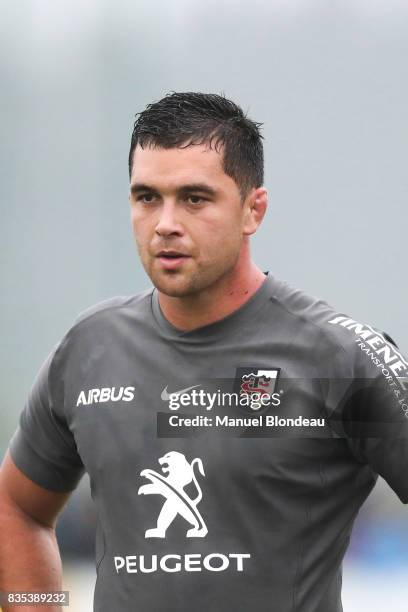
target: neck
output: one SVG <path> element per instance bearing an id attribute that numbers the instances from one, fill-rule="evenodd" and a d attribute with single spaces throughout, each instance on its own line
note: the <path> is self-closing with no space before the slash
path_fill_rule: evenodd
<path id="1" fill-rule="evenodd" d="M 180 330 L 189 331 L 215 322 L 227 316 L 236 310 L 251 298 L 265 280 L 266 276 L 251 260 L 244 269 L 235 269 L 228 275 L 220 279 L 214 284 L 204 290 L 191 295 L 180 297 L 172 297 L 158 291 L 159 304 L 164 315 L 169 322 Z"/>

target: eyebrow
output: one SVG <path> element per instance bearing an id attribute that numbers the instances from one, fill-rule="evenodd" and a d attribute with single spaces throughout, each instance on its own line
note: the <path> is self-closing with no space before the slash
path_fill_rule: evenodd
<path id="1" fill-rule="evenodd" d="M 215 189 L 204 183 L 193 183 L 181 185 L 177 190 L 177 195 L 182 196 L 192 192 L 198 192 L 206 194 L 213 197 L 217 195 L 217 191 Z M 155 186 L 142 183 L 135 183 L 130 186 L 130 192 L 134 195 L 136 195 L 143 192 L 144 193 L 148 192 L 153 193 L 159 193 L 159 190 Z"/>

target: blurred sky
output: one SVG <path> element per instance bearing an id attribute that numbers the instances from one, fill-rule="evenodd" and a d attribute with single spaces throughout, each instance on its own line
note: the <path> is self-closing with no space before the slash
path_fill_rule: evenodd
<path id="1" fill-rule="evenodd" d="M 150 285 L 136 254 L 129 223 L 127 159 L 134 114 L 169 91 L 193 90 L 225 94 L 242 105 L 252 118 L 265 124 L 266 182 L 270 195 L 270 211 L 253 244 L 254 258 L 260 266 L 312 294 L 320 296 L 355 318 L 386 330 L 408 353 L 406 255 L 408 175 L 407 170 L 408 129 L 407 114 L 408 1 L 398 0 L 245 0 L 169 0 L 165 2 L 88 0 L 4 0 L 0 1 L 1 219 L 1 373 L 2 407 L 0 449 L 3 453 L 15 426 L 27 392 L 41 363 L 81 310 L 109 296 L 135 293 Z M 388 489 L 387 503 L 401 514 L 402 506 Z"/>

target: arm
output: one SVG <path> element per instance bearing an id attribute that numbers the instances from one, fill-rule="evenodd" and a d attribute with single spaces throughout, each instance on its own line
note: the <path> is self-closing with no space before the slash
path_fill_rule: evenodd
<path id="1" fill-rule="evenodd" d="M 62 578 L 61 560 L 55 533 L 56 518 L 68 499 L 70 493 L 57 493 L 40 487 L 24 475 L 16 466 L 7 452 L 0 471 L 0 591 L 21 591 L 40 590 L 45 592 L 61 590 Z M 61 612 L 61 606 L 26 606 L 12 607 L 3 607 L 3 612 L 30 612 Z"/>

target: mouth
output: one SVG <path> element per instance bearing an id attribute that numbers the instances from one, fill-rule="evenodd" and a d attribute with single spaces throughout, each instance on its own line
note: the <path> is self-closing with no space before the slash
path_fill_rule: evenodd
<path id="1" fill-rule="evenodd" d="M 175 269 L 182 265 L 190 256 L 184 253 L 174 250 L 163 250 L 158 253 L 156 257 L 160 262 L 163 268 L 170 270 Z"/>
<path id="2" fill-rule="evenodd" d="M 172 249 L 168 249 L 166 250 L 162 250 L 158 252 L 157 257 L 171 258 L 188 257 L 188 255 L 182 252 Z"/>

